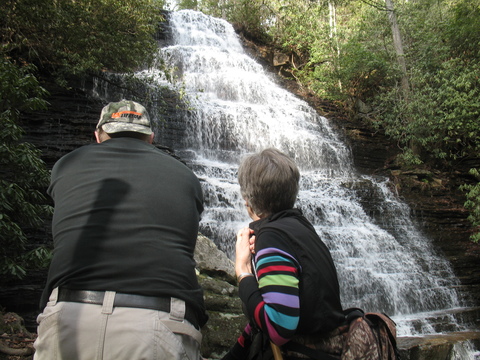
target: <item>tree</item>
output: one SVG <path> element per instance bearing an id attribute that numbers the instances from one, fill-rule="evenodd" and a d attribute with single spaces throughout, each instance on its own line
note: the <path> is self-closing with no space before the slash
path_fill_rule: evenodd
<path id="1" fill-rule="evenodd" d="M 164 1 L 156 0 L 64 0 L 60 1 L 42 0 L 5 0 L 0 10 L 0 40 L 3 46 L 2 51 L 13 58 L 36 64 L 38 68 L 62 76 L 66 74 L 78 74 L 91 73 L 108 69 L 121 72 L 135 70 L 148 64 L 153 60 L 157 45 L 153 36 L 162 18 L 161 11 Z"/>
<path id="2" fill-rule="evenodd" d="M 463 158 L 479 156 L 480 146 L 477 140 L 480 134 L 478 125 L 480 121 L 479 81 L 478 72 L 480 68 L 480 56 L 477 52 L 468 50 L 480 44 L 477 35 L 480 31 L 480 16 L 479 5 L 473 5 L 472 0 L 464 0 L 452 5 L 448 2 L 440 2 L 434 1 L 410 4 L 404 11 L 412 14 L 404 24 L 406 31 L 409 62 L 410 98 L 405 102 L 397 88 L 388 89 L 377 96 L 376 107 L 383 110 L 380 126 L 406 150 L 403 160 L 411 164 L 418 164 L 427 161 L 432 162 L 432 157 L 445 166 L 452 166 L 453 162 Z M 409 151 L 411 143 L 417 144 L 421 151 L 416 154 Z M 459 13 L 468 13 L 471 17 L 458 17 Z M 464 40 L 457 41 L 459 36 Z"/>
<path id="3" fill-rule="evenodd" d="M 46 107 L 46 103 L 43 99 L 46 93 L 44 89 L 40 87 L 36 78 L 30 74 L 30 67 L 19 68 L 2 56 L 0 60 L 0 126 L 2 130 L 0 134 L 0 273 L 5 278 L 12 277 L 22 278 L 29 269 L 45 265 L 49 258 L 49 252 L 43 247 L 30 244 L 28 240 L 27 231 L 43 224 L 44 218 L 51 213 L 51 207 L 47 205 L 43 191 L 49 180 L 49 173 L 40 157 L 40 151 L 30 144 L 21 141 L 23 130 L 16 124 L 21 111 L 29 111 L 41 109 Z"/>
<path id="4" fill-rule="evenodd" d="M 397 59 L 402 75 L 401 86 L 404 93 L 406 95 L 408 91 L 409 87 L 407 73 L 407 68 L 405 58 L 401 33 L 397 22 L 397 18 L 395 13 L 393 1 L 391 0 L 385 0 L 387 14 L 391 25 L 391 29 L 393 38 L 393 42 Z"/>

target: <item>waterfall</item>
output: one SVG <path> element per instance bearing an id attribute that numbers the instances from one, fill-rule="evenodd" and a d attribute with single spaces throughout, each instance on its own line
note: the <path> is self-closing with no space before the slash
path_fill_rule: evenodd
<path id="1" fill-rule="evenodd" d="M 136 77 L 153 79 L 158 86 L 169 86 L 185 94 L 190 109 L 185 112 L 185 127 L 181 143 L 172 144 L 176 152 L 186 160 L 201 180 L 206 202 L 200 231 L 214 241 L 220 249 L 233 259 L 236 231 L 250 222 L 240 195 L 236 176 L 239 160 L 246 154 L 274 146 L 296 160 L 301 172 L 301 187 L 297 203 L 331 251 L 338 271 L 343 307 L 359 307 L 369 311 L 382 311 L 393 316 L 399 325 L 399 335 L 435 332 L 427 323 L 412 325 L 411 318 L 422 318 L 420 314 L 458 307 L 459 303 L 454 287 L 457 283 L 449 264 L 445 259 L 436 254 L 429 241 L 418 229 L 410 218 L 408 207 L 398 199 L 390 189 L 386 178 L 361 175 L 355 171 L 349 149 L 326 118 L 320 116 L 306 103 L 282 88 L 257 62 L 245 53 L 230 23 L 192 11 L 186 10 L 171 13 L 169 20 L 172 39 L 170 45 L 159 49 L 158 59 L 175 69 L 176 81 L 172 86 L 161 71 L 153 69 L 138 72 Z M 169 125 L 160 121 L 157 132 L 161 133 Z M 376 207 L 365 207 L 366 202 Z"/>

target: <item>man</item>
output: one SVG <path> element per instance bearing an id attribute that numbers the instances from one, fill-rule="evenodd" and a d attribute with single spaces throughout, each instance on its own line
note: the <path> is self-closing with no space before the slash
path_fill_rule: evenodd
<path id="1" fill-rule="evenodd" d="M 186 166 L 152 145 L 154 136 L 147 111 L 143 106 L 132 101 L 124 100 L 104 106 L 95 133 L 97 143 L 82 147 L 61 158 L 54 166 L 48 191 L 55 204 L 52 227 L 54 244 L 54 253 L 41 303 L 43 313 L 39 315 L 35 360 L 126 359 L 199 359 L 201 336 L 199 330 L 207 320 L 203 300 L 203 293 L 197 281 L 193 256 L 200 217 L 203 210 L 202 190 L 198 179 Z"/>

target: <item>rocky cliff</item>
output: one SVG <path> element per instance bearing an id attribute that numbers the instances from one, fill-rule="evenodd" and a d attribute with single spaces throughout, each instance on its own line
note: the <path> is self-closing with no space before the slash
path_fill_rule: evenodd
<path id="1" fill-rule="evenodd" d="M 454 170 L 447 172 L 436 169 L 418 169 L 414 171 L 404 171 L 393 164 L 392 160 L 398 150 L 382 133 L 371 131 L 359 114 L 347 114 L 333 104 L 317 98 L 289 78 L 278 77 L 279 83 L 308 102 L 321 114 L 329 118 L 352 149 L 356 166 L 359 171 L 370 174 L 381 174 L 390 178 L 392 187 L 410 205 L 413 217 L 426 234 L 430 236 L 436 248 L 449 259 L 461 283 L 458 290 L 465 302 L 472 306 L 480 306 L 480 246 L 469 241 L 471 228 L 466 218 L 468 214 L 463 207 L 464 196 L 458 189 L 459 182 L 475 162 L 460 165 Z M 72 81 L 69 89 L 63 89 L 45 80 L 45 86 L 50 92 L 50 109 L 23 115 L 22 124 L 26 132 L 25 140 L 33 143 L 42 151 L 44 160 L 49 168 L 63 155 L 80 146 L 93 142 L 93 131 L 101 109 L 106 103 L 92 92 L 93 78 L 81 81 Z M 205 330 L 204 355 L 214 358 L 231 346 L 245 322 L 236 292 L 236 288 L 227 259 L 219 260 L 222 256 L 210 258 L 223 264 L 222 268 L 214 264 L 204 265 L 210 259 L 203 257 L 197 258 L 201 268 L 210 270 L 199 270 L 199 278 L 204 289 L 211 320 Z M 44 282 L 45 274 L 36 274 L 23 282 L 15 284 L 1 292 L 1 305 L 6 306 L 8 311 L 16 311 L 26 315 L 27 322 L 32 326 L 38 298 Z M 448 357 L 422 357 L 414 352 L 425 354 L 426 348 L 438 355 L 440 351 L 451 354 L 454 334 L 443 338 L 402 339 L 406 359 L 448 359 Z M 161 96 L 165 111 L 162 115 L 170 125 L 156 141 L 166 149 L 180 140 L 169 129 L 176 128 L 181 130 L 181 115 L 178 111 L 180 102 L 175 94 L 165 91 Z M 245 45 L 253 56 L 277 73 L 283 71 L 288 64 L 282 63 L 272 50 L 254 45 L 245 40 Z M 39 242 L 50 242 L 50 237 L 47 226 L 45 231 L 36 235 Z M 478 322 L 480 317 L 477 310 L 471 316 Z M 365 194 L 365 206 L 369 207 L 369 195 Z M 478 333 L 468 337 L 478 339 Z M 201 240 L 202 246 L 211 246 Z M 214 250 L 207 251 L 210 257 Z"/>

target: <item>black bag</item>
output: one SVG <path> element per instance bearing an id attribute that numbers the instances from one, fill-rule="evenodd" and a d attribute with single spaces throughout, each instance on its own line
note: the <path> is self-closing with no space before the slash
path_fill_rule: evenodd
<path id="1" fill-rule="evenodd" d="M 250 347 L 247 360 L 273 360 L 273 354 L 268 337 L 261 331 L 255 328 L 252 332 L 252 343 Z"/>

